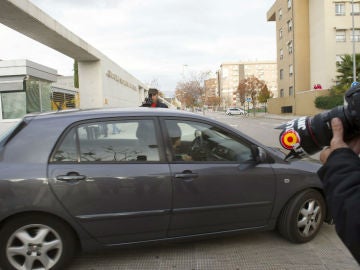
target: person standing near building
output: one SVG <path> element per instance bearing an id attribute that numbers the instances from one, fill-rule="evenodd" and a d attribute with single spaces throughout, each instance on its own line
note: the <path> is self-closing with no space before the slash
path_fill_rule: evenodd
<path id="1" fill-rule="evenodd" d="M 160 101 L 159 96 L 159 90 L 155 88 L 150 88 L 148 92 L 148 96 L 145 100 L 141 106 L 142 107 L 153 107 L 168 108 L 168 106 L 164 103 Z"/>

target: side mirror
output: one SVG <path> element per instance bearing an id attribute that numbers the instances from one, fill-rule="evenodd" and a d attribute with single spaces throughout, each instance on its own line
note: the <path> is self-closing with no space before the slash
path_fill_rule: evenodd
<path id="1" fill-rule="evenodd" d="M 254 145 L 251 146 L 253 147 L 251 147 L 254 159 L 257 163 L 262 163 L 267 161 L 267 155 L 266 151 L 262 148 L 258 146 Z"/>

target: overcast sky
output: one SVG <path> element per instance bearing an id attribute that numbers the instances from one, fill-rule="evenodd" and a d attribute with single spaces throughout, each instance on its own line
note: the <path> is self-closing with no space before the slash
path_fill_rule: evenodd
<path id="1" fill-rule="evenodd" d="M 275 22 L 266 22 L 266 13 L 276 0 L 136 0 L 30 0 L 37 6 L 67 28 L 107 56 L 142 82 L 147 83 L 157 81 L 160 90 L 169 94 L 174 91 L 176 85 L 183 77 L 195 72 L 208 71 L 215 72 L 223 62 L 236 61 L 276 60 L 276 50 Z M 73 60 L 0 24 L 0 59 L 4 60 L 19 59 L 27 59 L 54 68 L 62 75 L 72 75 Z"/>

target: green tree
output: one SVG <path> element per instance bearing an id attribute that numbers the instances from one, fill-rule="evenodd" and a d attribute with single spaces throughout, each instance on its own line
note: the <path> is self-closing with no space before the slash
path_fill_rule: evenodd
<path id="1" fill-rule="evenodd" d="M 347 54 L 343 56 L 342 56 L 340 61 L 336 63 L 338 75 L 336 76 L 337 84 L 340 88 L 349 88 L 352 82 L 354 81 L 353 76 L 353 59 L 352 55 Z M 356 74 L 359 74 L 360 68 L 360 54 L 356 54 L 355 56 L 356 66 Z M 356 75 L 355 81 L 358 81 L 358 76 Z"/>
<path id="2" fill-rule="evenodd" d="M 315 99 L 315 106 L 320 109 L 331 109 L 335 107 L 343 104 L 344 93 L 349 89 L 353 80 L 353 59 L 352 55 L 347 54 L 342 56 L 340 61 L 336 63 L 338 75 L 336 77 L 337 84 L 330 88 L 329 96 L 320 96 Z M 355 54 L 356 68 L 356 74 L 360 73 L 360 54 Z M 359 79 L 357 74 L 356 81 Z"/>
<path id="3" fill-rule="evenodd" d="M 268 99 L 273 97 L 273 93 L 269 91 L 267 86 L 265 83 L 258 94 L 258 101 L 261 103 L 267 103 L 267 101 Z"/>

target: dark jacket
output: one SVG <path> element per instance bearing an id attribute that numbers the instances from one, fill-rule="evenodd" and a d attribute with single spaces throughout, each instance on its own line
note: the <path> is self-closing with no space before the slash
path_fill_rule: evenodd
<path id="1" fill-rule="evenodd" d="M 360 262 L 360 159 L 350 148 L 341 148 L 335 150 L 331 153 L 323 167 L 317 172 L 323 183 L 327 202 L 331 213 L 334 219 L 337 233 L 359 264 Z"/>
<path id="2" fill-rule="evenodd" d="M 166 104 L 159 101 L 157 101 L 156 107 L 167 108 L 169 107 L 166 105 Z M 140 106 L 141 107 L 152 107 L 150 106 L 152 105 L 148 104 L 145 103 Z"/>

